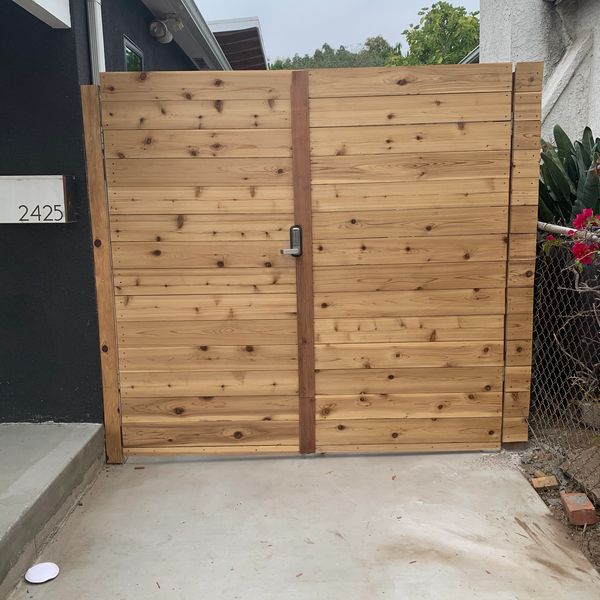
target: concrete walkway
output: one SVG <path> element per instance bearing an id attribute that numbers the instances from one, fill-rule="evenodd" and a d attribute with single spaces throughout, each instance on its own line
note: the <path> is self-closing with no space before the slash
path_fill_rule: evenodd
<path id="1" fill-rule="evenodd" d="M 241 459 L 131 463 L 106 469 L 42 557 L 59 563 L 62 572 L 55 581 L 39 586 L 22 584 L 11 599 L 78 600 L 150 600 L 154 599 L 209 600 L 366 600 L 383 599 L 424 600 L 512 599 L 591 600 L 600 598 L 600 578 L 506 455 L 462 455 L 447 455 Z"/>

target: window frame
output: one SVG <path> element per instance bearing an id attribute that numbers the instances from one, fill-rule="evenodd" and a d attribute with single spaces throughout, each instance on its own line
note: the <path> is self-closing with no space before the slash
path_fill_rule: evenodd
<path id="1" fill-rule="evenodd" d="M 139 72 L 137 71 L 129 71 L 128 66 L 128 51 L 129 51 L 139 56 L 141 63 L 141 67 L 140 72 L 144 70 L 144 54 L 140 47 L 131 40 L 127 35 L 123 35 L 123 46 L 124 66 L 126 72 Z"/>

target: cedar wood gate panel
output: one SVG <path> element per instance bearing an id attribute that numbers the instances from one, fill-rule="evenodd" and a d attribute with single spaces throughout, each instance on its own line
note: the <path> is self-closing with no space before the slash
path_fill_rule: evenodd
<path id="1" fill-rule="evenodd" d="M 307 452 L 498 449 L 501 442 L 527 440 L 542 64 L 526 63 L 513 67 L 509 64 L 263 72 L 105 73 L 100 87 L 82 88 L 97 285 L 108 458 L 119 463 L 125 454 Z M 288 228 L 295 223 L 303 226 L 303 255 L 298 258 L 279 254 L 289 244 Z"/>

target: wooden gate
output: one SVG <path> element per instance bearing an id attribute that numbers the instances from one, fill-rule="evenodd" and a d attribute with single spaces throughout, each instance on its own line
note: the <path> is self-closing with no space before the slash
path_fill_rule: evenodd
<path id="1" fill-rule="evenodd" d="M 83 98 L 97 283 L 108 457 L 118 463 L 124 454 L 179 453 L 390 451 L 425 449 L 497 449 L 502 441 L 526 440 L 531 349 L 531 315 L 538 171 L 541 65 L 533 64 L 505 64 L 280 72 L 106 73 L 100 89 L 84 85 Z M 297 258 L 279 253 L 290 244 L 288 230 L 294 223 L 303 227 L 303 255 Z"/>

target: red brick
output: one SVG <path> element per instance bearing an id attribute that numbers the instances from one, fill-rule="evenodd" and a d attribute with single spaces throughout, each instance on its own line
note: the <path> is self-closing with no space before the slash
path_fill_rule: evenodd
<path id="1" fill-rule="evenodd" d="M 587 525 L 594 525 L 598 520 L 597 514 L 593 505 L 585 494 L 581 493 L 572 493 L 560 492 L 561 501 L 569 520 L 571 524 L 580 526 Z"/>

